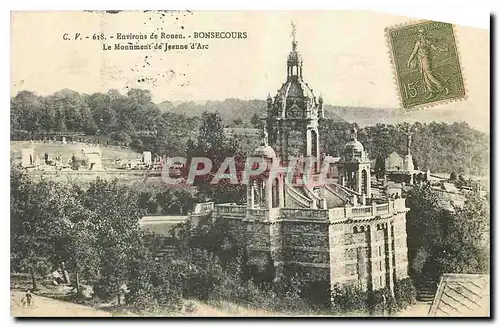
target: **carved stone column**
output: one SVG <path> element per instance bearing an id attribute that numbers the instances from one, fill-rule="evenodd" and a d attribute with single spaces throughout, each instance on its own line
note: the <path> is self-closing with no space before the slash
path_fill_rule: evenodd
<path id="1" fill-rule="evenodd" d="M 393 263 L 393 257 L 392 238 L 393 240 L 392 231 L 392 223 L 393 225 L 392 219 L 387 225 L 385 228 L 385 240 L 387 243 L 387 251 L 386 256 L 388 259 L 388 266 L 386 270 L 386 274 L 388 275 L 389 287 L 390 290 L 393 297 L 394 297 L 394 279 L 393 268 L 394 270 Z"/>
<path id="2" fill-rule="evenodd" d="M 369 231 L 369 237 L 368 241 L 369 251 L 369 263 L 370 261 L 369 270 L 369 289 L 371 290 L 375 290 L 374 283 L 375 276 L 374 275 L 377 270 L 376 269 L 375 264 L 375 260 L 374 259 L 377 253 L 377 251 L 375 243 L 375 233 L 376 227 L 375 227 L 371 224 L 368 225 Z"/>

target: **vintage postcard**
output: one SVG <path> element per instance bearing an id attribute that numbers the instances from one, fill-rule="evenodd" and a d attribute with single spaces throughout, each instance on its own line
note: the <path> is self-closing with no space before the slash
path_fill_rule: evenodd
<path id="1" fill-rule="evenodd" d="M 489 30 L 366 11 L 157 11 L 11 12 L 10 191 L 10 255 L 11 315 L 17 317 L 186 317 L 313 316 L 344 317 L 490 317 L 490 176 Z"/>

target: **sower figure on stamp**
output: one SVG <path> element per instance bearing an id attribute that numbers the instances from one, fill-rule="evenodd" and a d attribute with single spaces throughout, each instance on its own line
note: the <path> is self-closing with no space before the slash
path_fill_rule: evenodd
<path id="1" fill-rule="evenodd" d="M 444 92 L 446 96 L 449 92 L 446 85 L 438 78 L 437 73 L 433 71 L 430 49 L 436 50 L 447 53 L 448 49 L 438 48 L 426 34 L 424 30 L 420 29 L 418 32 L 418 39 L 408 60 L 407 67 L 410 68 L 415 68 L 416 64 L 413 60 L 416 58 L 418 62 L 423 81 L 425 83 L 427 91 L 429 92 L 428 99 L 432 97 L 437 93 Z"/>

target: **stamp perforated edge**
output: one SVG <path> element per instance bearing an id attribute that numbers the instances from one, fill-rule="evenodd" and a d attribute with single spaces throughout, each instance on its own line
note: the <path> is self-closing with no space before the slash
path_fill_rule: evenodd
<path id="1" fill-rule="evenodd" d="M 399 102 L 400 107 L 399 109 L 407 112 L 420 110 L 441 105 L 450 104 L 466 100 L 468 99 L 468 92 L 464 68 L 462 64 L 462 60 L 459 47 L 459 41 L 457 37 L 456 25 L 449 23 L 452 27 L 452 31 L 455 43 L 455 46 L 464 89 L 464 94 L 460 96 L 416 105 L 408 108 L 404 106 L 399 83 L 396 67 L 392 44 L 389 33 L 393 29 L 425 23 L 431 23 L 436 21 L 424 20 L 411 20 L 403 23 L 393 25 L 385 28 L 385 33 L 386 43 L 388 50 L 387 50 L 393 73 L 393 83 L 395 87 Z"/>

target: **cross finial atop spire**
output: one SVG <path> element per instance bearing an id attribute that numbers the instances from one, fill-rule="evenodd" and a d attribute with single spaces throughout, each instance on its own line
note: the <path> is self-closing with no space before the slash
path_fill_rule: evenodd
<path id="1" fill-rule="evenodd" d="M 292 20 L 291 24 L 292 28 L 292 34 L 291 32 L 292 40 L 292 50 L 295 51 L 297 47 L 296 34 L 296 26 Z"/>

